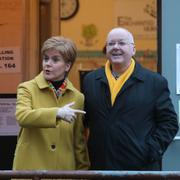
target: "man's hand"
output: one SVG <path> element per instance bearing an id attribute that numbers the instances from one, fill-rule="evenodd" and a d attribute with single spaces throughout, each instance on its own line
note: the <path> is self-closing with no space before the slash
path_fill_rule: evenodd
<path id="1" fill-rule="evenodd" d="M 78 113 L 83 114 L 87 113 L 85 111 L 77 109 L 73 109 L 71 108 L 75 103 L 76 102 L 72 102 L 66 105 L 61 108 L 59 108 L 57 113 L 57 117 L 62 119 L 70 123 L 74 120 L 75 120 L 77 116 L 76 114 Z"/>

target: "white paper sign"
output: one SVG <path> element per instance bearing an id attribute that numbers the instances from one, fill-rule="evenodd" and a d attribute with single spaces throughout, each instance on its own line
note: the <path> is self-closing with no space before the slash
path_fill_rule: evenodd
<path id="1" fill-rule="evenodd" d="M 180 99 L 178 105 L 179 111 L 179 115 L 178 113 L 179 117 L 179 124 L 180 122 Z"/>
<path id="2" fill-rule="evenodd" d="M 180 44 L 176 44 L 176 94 L 180 94 Z"/>
<path id="3" fill-rule="evenodd" d="M 0 135 L 3 136 L 17 135 L 19 131 L 19 127 L 16 121 L 15 115 L 16 99 L 17 98 L 0 98 Z"/>

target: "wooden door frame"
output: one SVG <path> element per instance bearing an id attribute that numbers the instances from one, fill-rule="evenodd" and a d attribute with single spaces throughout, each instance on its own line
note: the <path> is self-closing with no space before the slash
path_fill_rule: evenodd
<path id="1" fill-rule="evenodd" d="M 23 81 L 31 79 L 36 76 L 39 72 L 40 63 L 40 28 L 39 24 L 40 20 L 39 19 L 40 9 L 40 5 L 41 1 L 46 1 L 44 0 L 22 0 L 23 2 L 23 10 L 24 8 L 23 15 L 23 29 L 22 56 L 22 63 Z M 58 35 L 60 34 L 60 0 L 46 0 L 50 5 L 50 14 L 51 12 L 50 19 L 50 25 L 51 27 L 49 36 Z"/>
<path id="2" fill-rule="evenodd" d="M 157 66 L 157 72 L 161 74 L 162 72 L 162 0 L 157 0 L 157 53 L 158 57 Z"/>

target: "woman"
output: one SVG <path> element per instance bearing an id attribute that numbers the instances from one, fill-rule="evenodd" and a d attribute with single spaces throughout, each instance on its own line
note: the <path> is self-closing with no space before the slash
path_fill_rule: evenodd
<path id="1" fill-rule="evenodd" d="M 82 114 L 86 113 L 82 111 L 84 103 L 84 97 L 72 84 L 68 79 L 67 76 L 76 58 L 77 53 L 75 44 L 69 39 L 58 37 L 52 37 L 44 42 L 41 52 L 42 52 L 43 62 L 42 61 L 43 71 L 37 76 L 31 80 L 23 83 L 18 86 L 16 112 L 16 118 L 21 128 L 19 135 L 14 158 L 13 167 L 14 170 L 84 170 L 89 168 L 89 163 L 84 135 L 84 129 L 82 121 Z"/>

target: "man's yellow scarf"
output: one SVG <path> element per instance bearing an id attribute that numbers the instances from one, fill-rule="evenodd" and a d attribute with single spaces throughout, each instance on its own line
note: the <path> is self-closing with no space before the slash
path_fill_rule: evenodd
<path id="1" fill-rule="evenodd" d="M 112 74 L 110 66 L 110 62 L 108 60 L 105 65 L 105 70 L 106 76 L 108 80 L 111 96 L 111 101 L 112 105 L 114 104 L 116 97 L 118 93 L 119 92 L 126 81 L 130 76 L 134 70 L 135 65 L 135 61 L 132 59 L 131 58 L 131 63 L 130 65 L 124 73 L 116 80 Z"/>

